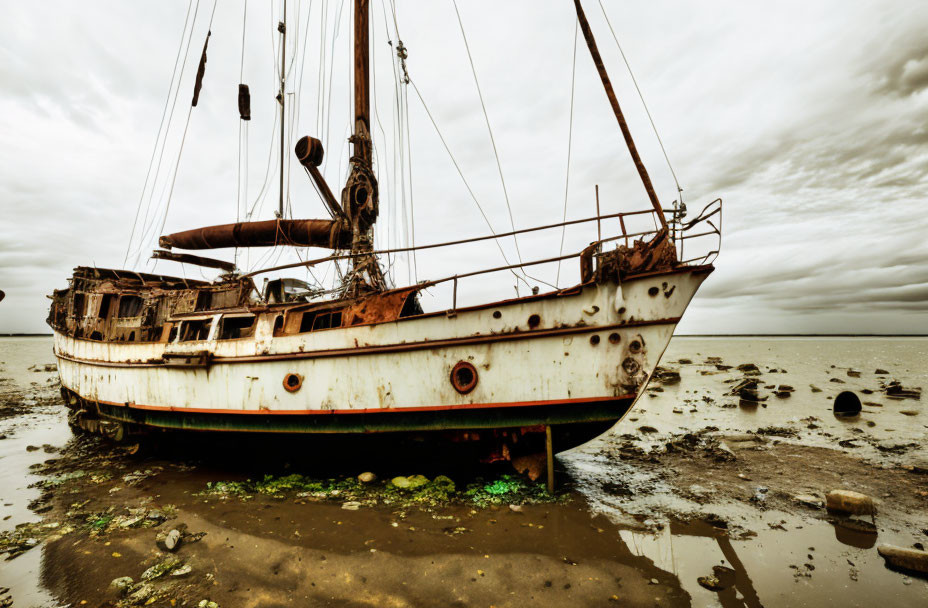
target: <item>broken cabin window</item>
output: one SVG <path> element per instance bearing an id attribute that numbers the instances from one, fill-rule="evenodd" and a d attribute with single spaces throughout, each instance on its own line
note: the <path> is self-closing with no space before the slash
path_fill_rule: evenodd
<path id="1" fill-rule="evenodd" d="M 74 317 L 81 318 L 85 315 L 85 295 L 82 293 L 75 293 L 73 298 L 72 305 L 72 314 Z"/>
<path id="2" fill-rule="evenodd" d="M 212 319 L 204 319 L 202 320 L 183 321 L 180 332 L 180 341 L 199 341 L 208 340 Z"/>
<path id="3" fill-rule="evenodd" d="M 102 319 L 106 319 L 108 315 L 110 304 L 114 298 L 114 294 L 103 294 L 100 301 L 100 306 L 98 312 L 98 318 Z"/>
<path id="4" fill-rule="evenodd" d="M 313 331 L 332 328 L 341 326 L 342 314 L 339 310 L 338 312 L 320 312 L 314 317 L 312 329 Z"/>
<path id="5" fill-rule="evenodd" d="M 139 316 L 142 306 L 142 298 L 138 296 L 121 296 L 119 303 L 118 316 L 121 318 L 134 317 Z"/>
<path id="6" fill-rule="evenodd" d="M 313 328 L 313 323 L 317 315 L 317 311 L 311 311 L 303 313 L 299 329 L 299 333 L 305 333 L 311 331 Z"/>
<path id="7" fill-rule="evenodd" d="M 219 340 L 244 338 L 252 336 L 254 332 L 255 316 L 244 316 L 240 317 L 225 317 L 221 319 L 220 332 Z"/>

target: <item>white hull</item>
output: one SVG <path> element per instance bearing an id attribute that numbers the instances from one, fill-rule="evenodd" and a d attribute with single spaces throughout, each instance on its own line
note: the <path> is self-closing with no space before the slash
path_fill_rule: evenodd
<path id="1" fill-rule="evenodd" d="M 663 354 L 679 319 L 707 273 L 685 267 L 673 272 L 633 278 L 618 286 L 613 283 L 586 286 L 570 295 L 548 295 L 518 299 L 474 308 L 371 325 L 327 330 L 273 338 L 271 317 L 259 315 L 254 337 L 234 340 L 216 340 L 216 322 L 207 340 L 187 342 L 114 343 L 77 339 L 55 332 L 55 348 L 62 385 L 88 402 L 132 409 L 227 414 L 307 414 L 461 408 L 583 402 L 636 396 Z M 473 390 L 463 395 L 451 385 L 451 369 L 460 361 L 472 363 L 479 379 Z M 163 362 L 165 354 L 194 354 L 211 352 L 211 363 L 200 367 L 169 366 Z M 283 386 L 288 373 L 302 377 L 302 386 L 292 393 Z M 530 328 L 529 317 L 538 315 L 538 326 Z"/>

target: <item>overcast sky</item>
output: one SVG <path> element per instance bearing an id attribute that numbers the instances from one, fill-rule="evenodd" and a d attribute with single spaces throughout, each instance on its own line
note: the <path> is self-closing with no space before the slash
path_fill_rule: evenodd
<path id="1" fill-rule="evenodd" d="M 725 200 L 724 243 L 716 269 L 685 314 L 680 333 L 928 333 L 928 225 L 925 197 L 928 176 L 928 3 L 916 0 L 747 2 L 738 0 L 603 2 L 654 117 L 692 213 L 718 196 Z M 276 166 L 267 167 L 276 110 L 275 58 L 280 2 L 249 1 L 242 68 L 243 1 L 220 0 L 213 18 L 206 74 L 199 105 L 193 109 L 180 163 L 175 166 L 190 104 L 193 79 L 213 7 L 211 0 L 163 2 L 3 2 L 0 30 L 0 228 L 0 332 L 46 332 L 47 293 L 66 286 L 72 268 L 81 265 L 122 268 L 141 195 L 141 218 L 127 266 L 141 270 L 201 278 L 200 269 L 147 260 L 163 221 L 167 232 L 234 220 L 246 208 L 257 219 L 271 219 L 277 198 Z M 460 14 L 487 109 L 516 228 L 559 221 L 564 211 L 576 17 L 572 2 L 458 1 Z M 392 59 L 397 37 L 389 5 L 372 0 L 376 164 L 382 188 L 378 246 L 393 246 L 422 243 L 486 234 L 488 228 L 411 86 L 407 88 L 409 151 L 400 155 L 395 73 Z M 511 230 L 504 192 L 454 6 L 450 1 L 396 0 L 396 23 L 408 54 L 407 67 L 465 178 L 495 231 Z M 326 144 L 325 176 L 339 193 L 348 167 L 350 0 L 288 3 L 288 140 L 311 133 Z M 594 185 L 599 184 L 603 213 L 649 207 L 581 35 L 577 47 L 567 217 L 583 218 L 595 213 Z M 623 108 L 662 202 L 677 198 L 674 182 L 596 0 L 584 3 Z M 391 273 L 398 284 L 504 263 L 499 249 L 485 243 L 457 250 L 419 253 L 414 274 L 406 259 L 397 259 Z M 236 94 L 241 72 L 251 89 L 253 119 L 247 126 L 247 188 L 238 196 L 239 128 Z M 288 188 L 292 217 L 327 217 L 305 174 L 294 165 Z M 562 235 L 554 230 L 503 244 L 508 260 L 556 256 Z M 504 274 L 461 284 L 461 302 L 513 297 L 515 279 Z M 163 151 L 155 146 L 176 60 L 189 35 L 191 42 Z M 238 259 L 242 269 L 325 254 L 317 251 L 254 251 Z M 576 251 L 596 237 L 593 224 L 567 230 L 564 253 Z M 142 190 L 154 148 L 162 161 L 151 196 Z M 557 267 L 530 269 L 531 285 L 555 282 Z M 575 260 L 561 266 L 560 286 L 577 280 Z M 447 304 L 447 292 L 437 288 L 425 298 L 429 308 Z M 331 284 L 335 270 L 319 268 L 315 276 Z"/>

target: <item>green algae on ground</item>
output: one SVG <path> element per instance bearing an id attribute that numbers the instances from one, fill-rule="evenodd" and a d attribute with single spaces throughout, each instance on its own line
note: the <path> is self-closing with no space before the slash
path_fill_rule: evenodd
<path id="1" fill-rule="evenodd" d="M 548 494 L 543 484 L 514 475 L 503 475 L 489 480 L 479 479 L 469 484 L 463 489 L 459 489 L 453 480 L 446 476 L 440 475 L 431 480 L 422 475 L 399 476 L 382 483 L 362 483 L 354 478 L 330 479 L 322 480 L 296 474 L 278 477 L 266 474 L 262 480 L 229 481 L 209 482 L 200 496 L 249 499 L 258 494 L 283 499 L 290 497 L 325 500 L 358 501 L 370 504 L 376 504 L 437 506 L 454 503 L 482 507 L 493 505 L 551 502 L 563 497 Z"/>

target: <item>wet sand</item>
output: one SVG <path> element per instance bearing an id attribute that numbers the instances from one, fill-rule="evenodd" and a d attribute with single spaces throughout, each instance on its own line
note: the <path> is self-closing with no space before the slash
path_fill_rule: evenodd
<path id="1" fill-rule="evenodd" d="M 108 589 L 111 580 L 128 575 L 137 583 L 145 570 L 175 556 L 189 573 L 159 577 L 150 583 L 149 606 L 196 605 L 206 599 L 223 606 L 333 605 L 352 606 L 694 605 L 699 606 L 924 606 L 928 601 L 927 579 L 887 569 L 874 547 L 885 542 L 905 547 L 928 543 L 928 488 L 923 401 L 886 399 L 870 361 L 841 361 L 840 353 L 863 352 L 857 342 L 819 358 L 793 343 L 769 345 L 675 340 L 663 364 L 680 372 L 681 382 L 652 388 L 629 417 L 606 436 L 558 459 L 559 496 L 547 498 L 525 485 L 491 505 L 477 501 L 464 490 L 503 479 L 502 468 L 459 469 L 441 462 L 360 454 L 355 460 L 296 453 L 300 447 L 240 444 L 235 458 L 225 458 L 209 440 L 194 437 L 194 447 L 138 458 L 95 438 L 70 438 L 48 373 L 23 371 L 29 364 L 51 362 L 47 343 L 17 347 L 18 361 L 3 353 L 3 402 L 16 401 L 10 417 L 0 420 L 2 471 L 3 531 L 26 521 L 36 545 L 0 565 L 0 587 L 10 587 L 15 606 L 130 605 Z M 797 389 L 786 399 L 760 388 L 765 401 L 752 405 L 726 394 L 744 373 L 705 361 L 718 355 L 726 366 L 756 361 L 764 386 L 789 383 Z M 415 500 L 415 494 L 388 489 L 385 481 L 399 474 L 449 475 L 458 487 L 449 500 Z M 830 514 L 815 501 L 833 488 L 855 489 L 878 499 L 875 519 Z M 925 340 L 883 350 L 883 365 L 906 386 L 923 386 L 925 367 L 912 358 L 925 351 Z M 831 415 L 829 397 L 848 388 L 874 390 L 862 415 L 845 421 Z M 276 479 L 295 473 L 322 480 L 335 475 L 318 493 L 238 483 L 269 473 Z M 185 527 L 186 537 L 175 554 L 156 546 L 157 533 Z M 381 477 L 369 487 L 349 482 L 366 467 Z M 696 578 L 717 574 L 723 590 L 703 589 Z M 862 366 L 861 377 L 848 376 L 845 367 Z M 217 481 L 246 491 L 217 491 Z"/>

